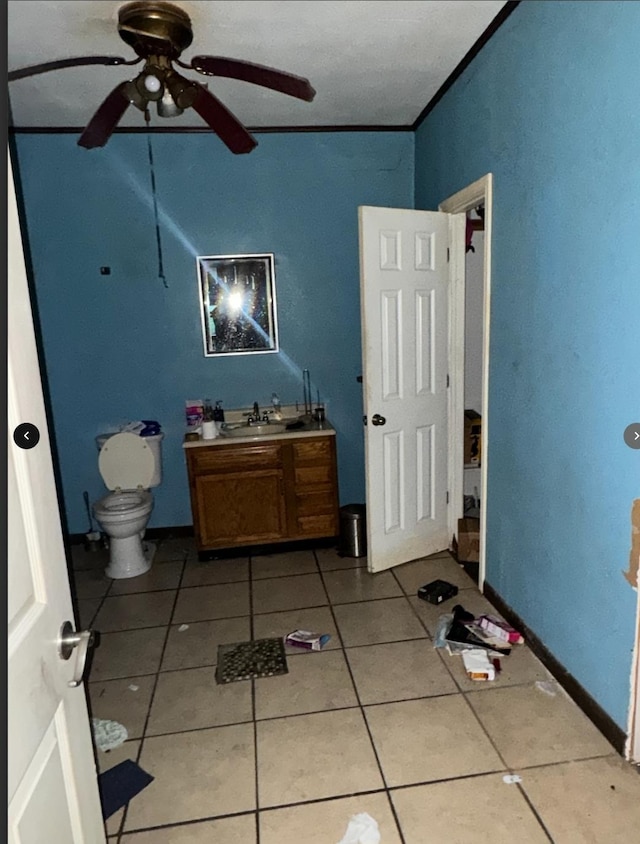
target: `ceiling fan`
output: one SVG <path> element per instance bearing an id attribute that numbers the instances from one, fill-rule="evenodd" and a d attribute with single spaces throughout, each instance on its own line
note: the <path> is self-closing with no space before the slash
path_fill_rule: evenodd
<path id="1" fill-rule="evenodd" d="M 219 99 L 203 85 L 178 73 L 174 65 L 206 75 L 231 78 L 259 85 L 310 102 L 315 97 L 315 91 L 306 78 L 246 61 L 216 56 L 199 55 L 192 58 L 189 64 L 182 62 L 179 55 L 192 43 L 193 35 L 190 17 L 176 5 L 155 0 L 137 0 L 123 5 L 118 14 L 118 34 L 138 54 L 134 60 L 108 56 L 89 56 L 57 60 L 20 69 L 7 73 L 10 81 L 64 68 L 88 65 L 135 65 L 144 60 L 144 67 L 134 79 L 119 83 L 106 97 L 82 132 L 77 144 L 88 149 L 104 146 L 129 106 L 134 105 L 148 116 L 149 103 L 156 102 L 158 115 L 167 118 L 182 114 L 185 109 L 192 107 L 234 154 L 247 153 L 257 146 L 257 141 Z"/>

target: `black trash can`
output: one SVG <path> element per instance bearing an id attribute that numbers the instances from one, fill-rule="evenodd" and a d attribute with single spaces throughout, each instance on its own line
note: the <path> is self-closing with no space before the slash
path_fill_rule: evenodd
<path id="1" fill-rule="evenodd" d="M 339 555 L 345 557 L 361 557 L 366 555 L 367 551 L 366 520 L 366 508 L 364 504 L 350 504 L 340 508 L 340 534 L 338 548 Z"/>

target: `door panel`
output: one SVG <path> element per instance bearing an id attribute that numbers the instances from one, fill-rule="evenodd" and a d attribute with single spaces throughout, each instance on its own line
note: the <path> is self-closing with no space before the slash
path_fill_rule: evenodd
<path id="1" fill-rule="evenodd" d="M 33 324 L 11 168 L 9 160 L 8 221 L 8 543 L 8 841 L 13 844 L 99 844 L 105 840 L 97 786 L 97 779 L 84 688 L 68 686 L 75 669 L 75 652 L 68 661 L 61 661 L 58 652 L 59 631 L 64 621 L 73 619 L 73 615 Z M 37 425 L 41 438 L 36 446 L 25 451 L 13 441 L 13 430 L 24 421 Z"/>
<path id="2" fill-rule="evenodd" d="M 361 301 L 363 346 L 364 408 L 368 423 L 365 429 L 368 549 L 369 570 L 378 571 L 446 548 L 448 544 L 447 493 L 448 396 L 447 391 L 448 333 L 448 277 L 449 215 L 444 213 L 368 207 L 360 207 Z"/>

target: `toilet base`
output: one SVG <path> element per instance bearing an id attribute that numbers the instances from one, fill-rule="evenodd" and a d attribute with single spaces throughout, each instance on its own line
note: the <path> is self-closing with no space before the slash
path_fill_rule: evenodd
<path id="1" fill-rule="evenodd" d="M 124 579 L 136 577 L 147 572 L 151 567 L 156 548 L 155 543 L 142 540 L 138 533 L 131 537 L 123 538 L 110 537 L 110 560 L 104 574 L 111 579 Z"/>

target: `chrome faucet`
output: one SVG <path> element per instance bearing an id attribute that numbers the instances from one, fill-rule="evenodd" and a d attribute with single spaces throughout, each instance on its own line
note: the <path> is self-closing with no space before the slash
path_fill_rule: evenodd
<path id="1" fill-rule="evenodd" d="M 253 405 L 253 412 L 249 416 L 247 424 L 250 426 L 255 424 L 268 423 L 270 421 L 267 413 L 265 412 L 261 421 L 260 414 L 259 406 L 256 400 Z"/>

